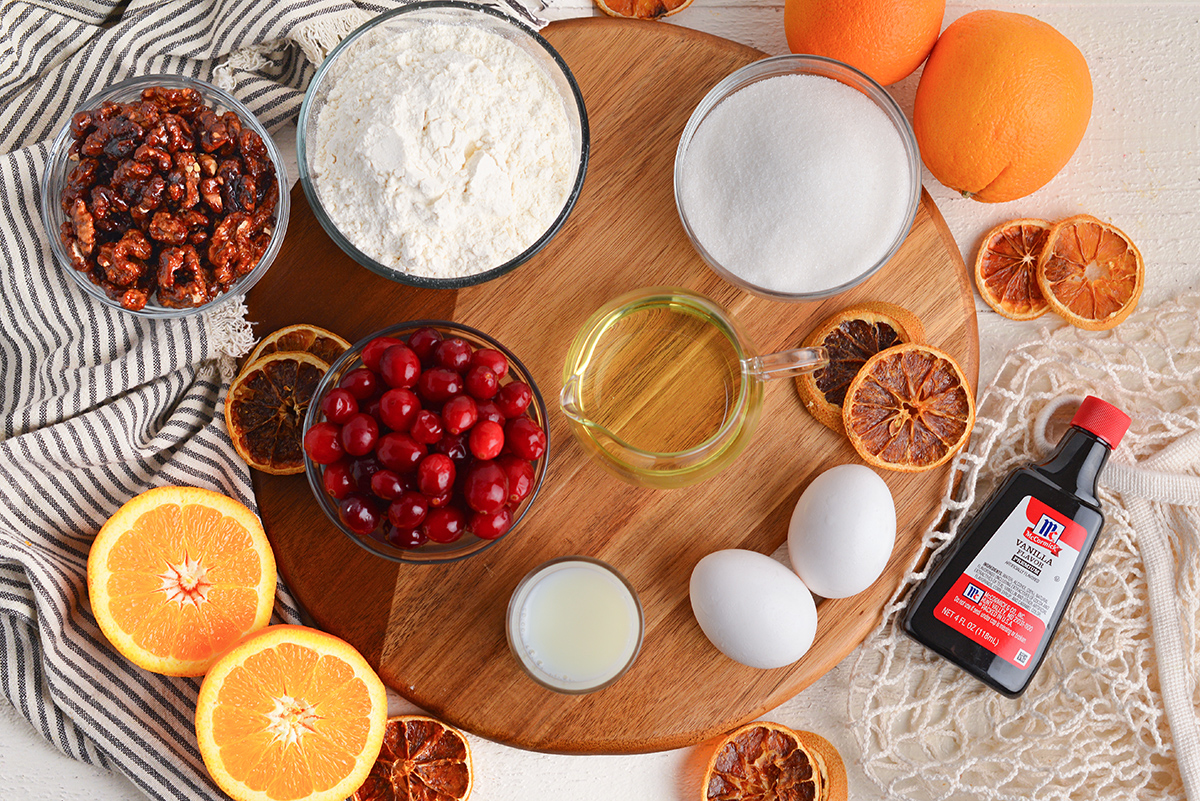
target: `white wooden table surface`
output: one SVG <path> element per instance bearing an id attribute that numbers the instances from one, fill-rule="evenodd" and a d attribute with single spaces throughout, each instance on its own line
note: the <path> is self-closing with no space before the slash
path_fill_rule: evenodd
<path id="1" fill-rule="evenodd" d="M 1055 26 L 1083 50 L 1096 88 L 1091 126 L 1073 159 L 1055 180 L 1028 198 L 993 206 L 959 198 L 925 173 L 924 184 L 934 198 L 969 264 L 981 234 L 1000 221 L 1017 217 L 1059 218 L 1084 211 L 1110 221 L 1131 236 L 1145 256 L 1148 278 L 1141 306 L 1149 307 L 1187 291 L 1200 291 L 1200 4 L 1191 0 L 1144 2 L 1046 0 L 1022 3 L 969 1 L 948 3 L 944 25 L 976 8 L 995 8 L 1030 14 Z M 702 747 L 639 756 L 553 756 L 517 750 L 473 737 L 476 801 L 651 801 L 699 798 L 700 774 L 709 752 Z M 67 759 L 42 741 L 9 704 L 0 701 L 0 798 L 16 801 L 136 801 L 144 796 L 123 778 Z M 846 688 L 853 655 L 800 695 L 769 713 L 766 718 L 822 734 L 840 748 L 848 767 L 851 799 L 869 801 L 885 797 L 861 770 L 859 750 L 848 727 Z M 786 53 L 782 0 L 696 0 L 692 6 L 671 18 L 671 22 L 735 40 L 773 54 Z M 1020 324 L 1000 318 L 977 299 L 981 347 L 981 386 L 990 382 L 1009 347 L 1037 336 L 1042 327 L 1060 325 L 1056 317 Z M 591 0 L 557 0 L 547 15 L 553 19 L 592 15 Z M 916 74 L 889 89 L 909 115 L 917 81 Z M 413 707 L 393 696 L 393 714 Z"/>

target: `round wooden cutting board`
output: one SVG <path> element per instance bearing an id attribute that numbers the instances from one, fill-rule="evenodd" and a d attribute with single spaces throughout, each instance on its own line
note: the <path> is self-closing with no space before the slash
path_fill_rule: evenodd
<path id="1" fill-rule="evenodd" d="M 761 423 L 749 447 L 725 473 L 690 488 L 660 491 L 632 487 L 607 474 L 578 447 L 556 402 L 569 343 L 590 312 L 617 294 L 648 285 L 679 285 L 708 294 L 728 308 L 764 352 L 796 346 L 818 320 L 856 301 L 885 300 L 905 305 L 923 319 L 930 343 L 953 354 L 974 382 L 978 371 L 978 341 L 971 287 L 957 248 L 929 195 L 924 195 L 912 232 L 896 257 L 872 279 L 842 296 L 819 303 L 786 304 L 750 296 L 714 275 L 690 247 L 673 201 L 672 172 L 676 144 L 690 113 L 708 89 L 732 71 L 764 55 L 744 46 L 667 24 L 587 18 L 552 24 L 544 33 L 576 73 L 591 123 L 592 159 L 579 204 L 561 232 L 539 256 L 501 279 L 455 293 L 413 289 L 378 277 L 345 257 L 320 228 L 298 189 L 284 251 L 248 300 L 260 336 L 292 322 L 314 322 L 355 341 L 389 324 L 416 318 L 449 318 L 491 333 L 525 360 L 550 407 L 552 462 L 536 505 L 518 531 L 479 556 L 449 566 L 394 565 L 360 550 L 323 517 L 303 476 L 281 477 L 255 473 L 256 493 L 281 574 L 319 626 L 353 643 L 396 691 L 432 713 L 487 738 L 537 750 L 582 753 L 629 753 L 678 747 L 702 741 L 760 715 L 803 689 L 843 658 L 877 624 L 884 604 L 914 557 L 946 484 L 948 468 L 917 475 L 885 474 L 899 515 L 896 547 L 885 575 L 865 592 L 847 599 L 821 601 L 816 642 L 804 659 L 776 670 L 751 670 L 723 656 L 705 639 L 691 612 L 687 588 L 693 565 L 715 549 L 744 548 L 770 554 L 784 542 L 793 505 L 813 477 L 830 466 L 859 460 L 843 438 L 808 417 L 790 380 L 768 383 Z M 646 613 L 644 648 L 630 672 L 608 689 L 584 696 L 560 695 L 540 687 L 522 673 L 506 646 L 504 616 L 510 593 L 527 572 L 548 558 L 571 554 L 593 555 L 617 566 L 638 590 Z"/>

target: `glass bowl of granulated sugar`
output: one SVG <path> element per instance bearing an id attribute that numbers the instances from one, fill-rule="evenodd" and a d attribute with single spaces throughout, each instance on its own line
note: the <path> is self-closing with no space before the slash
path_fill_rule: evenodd
<path id="1" fill-rule="evenodd" d="M 682 135 L 675 159 L 674 190 L 681 221 L 696 250 L 718 274 L 748 291 L 776 300 L 805 301 L 829 297 L 855 286 L 877 272 L 897 252 L 913 224 L 920 193 L 920 158 L 913 131 L 897 104 L 874 80 L 848 65 L 823 57 L 787 55 L 760 60 L 731 74 L 713 88 L 694 111 Z"/>
<path id="2" fill-rule="evenodd" d="M 416 2 L 378 16 L 347 36 L 322 63 L 307 91 L 299 116 L 297 150 L 301 182 L 310 205 L 329 236 L 356 262 L 391 280 L 422 287 L 457 288 L 485 282 L 511 271 L 542 249 L 564 224 L 582 188 L 589 154 L 589 131 L 583 99 L 574 78 L 559 54 L 540 35 L 493 8 L 461 2 Z"/>

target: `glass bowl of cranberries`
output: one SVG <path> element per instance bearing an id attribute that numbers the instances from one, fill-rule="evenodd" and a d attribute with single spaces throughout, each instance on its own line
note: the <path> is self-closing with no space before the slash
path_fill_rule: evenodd
<path id="1" fill-rule="evenodd" d="M 547 470 L 549 445 L 546 405 L 531 375 L 518 358 L 498 341 L 477 330 L 454 322 L 422 320 L 393 325 L 362 340 L 335 361 L 317 389 L 306 415 L 303 438 L 307 476 L 317 502 L 336 527 L 371 553 L 397 562 L 436 563 L 455 561 L 479 553 L 516 529 L 531 508 Z"/>

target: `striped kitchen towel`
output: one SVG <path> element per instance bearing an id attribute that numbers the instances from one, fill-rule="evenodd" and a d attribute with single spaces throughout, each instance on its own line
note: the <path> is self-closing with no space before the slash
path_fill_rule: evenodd
<path id="1" fill-rule="evenodd" d="M 146 321 L 93 302 L 54 261 L 39 215 L 39 182 L 53 136 L 84 100 L 116 81 L 138 74 L 173 73 L 215 81 L 244 101 L 272 131 L 295 118 L 314 64 L 345 33 L 385 7 L 339 0 L 131 0 L 29 0 L 0 4 L 0 336 L 0 683 L 9 701 L 49 741 L 69 757 L 121 772 L 153 799 L 223 799 L 206 774 L 196 743 L 192 720 L 199 681 L 154 675 L 134 666 L 110 648 L 89 610 L 85 577 L 89 543 L 105 520 L 129 498 L 155 485 L 177 484 L 210 487 L 256 507 L 248 469 L 230 445 L 220 411 L 232 361 L 252 344 L 244 306 L 235 300 L 206 315 L 170 321 Z M 298 609 L 281 583 L 275 620 L 298 622 Z"/>

